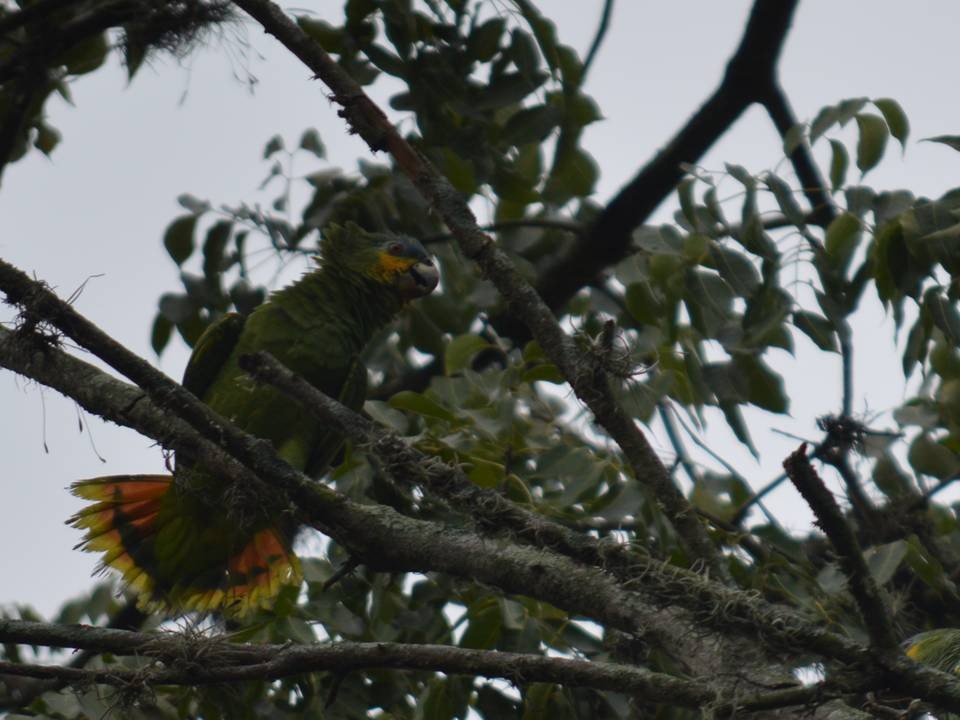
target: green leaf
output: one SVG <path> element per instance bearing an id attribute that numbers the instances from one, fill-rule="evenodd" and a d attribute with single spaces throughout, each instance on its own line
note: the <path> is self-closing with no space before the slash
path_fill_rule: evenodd
<path id="1" fill-rule="evenodd" d="M 864 552 L 864 558 L 876 584 L 882 586 L 889 582 L 908 554 L 908 544 L 902 540 L 892 542 L 870 548 Z"/>
<path id="2" fill-rule="evenodd" d="M 720 275 L 731 287 L 738 296 L 745 297 L 751 296 L 759 286 L 761 281 L 759 273 L 752 261 L 743 254 L 713 241 L 710 246 L 710 254 Z"/>
<path id="3" fill-rule="evenodd" d="M 183 193 L 177 197 L 177 203 L 195 215 L 200 215 L 211 209 L 211 205 L 208 201 L 200 199 L 188 193 Z"/>
<path id="4" fill-rule="evenodd" d="M 467 611 L 468 623 L 459 643 L 460 647 L 479 649 L 490 649 L 495 647 L 500 636 L 502 621 L 502 616 L 497 598 L 488 596 L 472 602 Z"/>
<path id="5" fill-rule="evenodd" d="M 932 142 L 946 145 L 955 150 L 960 151 L 960 136 L 956 135 L 941 135 L 939 136 L 924 138 L 920 142 Z"/>
<path id="6" fill-rule="evenodd" d="M 404 78 L 406 74 L 406 67 L 404 61 L 395 53 L 375 43 L 369 43 L 364 46 L 363 51 L 373 65 L 387 74 L 399 78 Z"/>
<path id="7" fill-rule="evenodd" d="M 506 17 L 495 17 L 484 22 L 473 29 L 468 39 L 467 48 L 467 55 L 477 61 L 484 63 L 492 59 L 499 49 L 501 39 L 506 23 Z"/>
<path id="8" fill-rule="evenodd" d="M 474 709 L 486 720 L 517 720 L 519 709 L 516 703 L 512 699 L 490 684 L 486 683 L 479 686 Z"/>
<path id="9" fill-rule="evenodd" d="M 534 187 L 534 182 L 520 174 L 515 168 L 503 163 L 498 163 L 491 182 L 494 192 L 502 199 L 525 205 L 535 202 L 539 199 L 539 195 Z"/>
<path id="10" fill-rule="evenodd" d="M 555 71 L 559 69 L 558 46 L 556 34 L 556 28 L 553 22 L 547 19 L 542 15 L 529 3 L 523 3 L 520 7 L 522 14 L 532 29 L 538 45 L 551 70 Z"/>
<path id="11" fill-rule="evenodd" d="M 906 541 L 909 549 L 907 561 L 911 569 L 925 584 L 939 591 L 947 590 L 952 596 L 956 591 L 952 583 L 948 579 L 941 564 L 935 557 L 931 556 L 929 552 L 919 541 L 916 536 L 911 535 Z"/>
<path id="12" fill-rule="evenodd" d="M 734 164 L 726 163 L 725 166 L 726 171 L 735 179 L 746 187 L 753 187 L 756 185 L 757 179 L 744 168 L 743 166 Z"/>
<path id="13" fill-rule="evenodd" d="M 89 73 L 100 67 L 105 61 L 110 48 L 106 33 L 96 33 L 70 45 L 66 53 L 58 59 L 58 64 L 65 65 L 68 73 L 72 75 L 80 75 Z"/>
<path id="14" fill-rule="evenodd" d="M 627 286 L 625 293 L 625 304 L 629 313 L 637 322 L 647 325 L 658 325 L 663 310 L 662 304 L 654 295 L 648 281 L 638 281 Z"/>
<path id="15" fill-rule="evenodd" d="M 587 151 L 580 147 L 576 147 L 565 154 L 562 160 L 555 165 L 543 191 L 544 198 L 553 202 L 562 203 L 572 198 L 588 196 L 592 193 L 599 175 L 599 169 L 595 160 Z"/>
<path id="16" fill-rule="evenodd" d="M 472 161 L 463 157 L 449 148 L 443 148 L 441 158 L 442 169 L 445 176 L 457 190 L 469 196 L 476 192 L 479 186 Z"/>
<path id="17" fill-rule="evenodd" d="M 882 117 L 868 113 L 860 113 L 856 115 L 859 132 L 859 137 L 857 147 L 857 166 L 864 175 L 879 163 L 884 153 L 889 134 L 889 130 L 886 123 Z"/>
<path id="18" fill-rule="evenodd" d="M 529 368 L 524 371 L 521 377 L 521 383 L 529 384 L 540 381 L 547 382 L 552 384 L 561 385 L 566 383 L 566 379 L 557 367 L 557 366 L 551 363 L 541 363 Z"/>
<path id="19" fill-rule="evenodd" d="M 523 109 L 511 116 L 504 127 L 503 134 L 504 141 L 510 144 L 517 145 L 540 142 L 558 127 L 563 117 L 563 112 L 557 107 L 553 105 L 539 105 Z"/>
<path id="20" fill-rule="evenodd" d="M 900 143 L 902 149 L 905 149 L 906 140 L 909 134 L 909 122 L 907 117 L 901 106 L 896 100 L 889 98 L 881 98 L 873 101 L 874 105 L 880 110 L 889 128 L 891 133 Z"/>
<path id="21" fill-rule="evenodd" d="M 224 250 L 232 232 L 233 223 L 224 219 L 216 223 L 208 230 L 203 247 L 203 274 L 209 281 L 217 277 L 223 268 Z"/>
<path id="22" fill-rule="evenodd" d="M 805 334 L 822 350 L 830 352 L 838 352 L 838 343 L 833 325 L 827 318 L 812 312 L 804 311 L 794 311 L 793 316 L 793 325 Z"/>
<path id="23" fill-rule="evenodd" d="M 329 53 L 342 53 L 344 49 L 344 31 L 323 20 L 302 16 L 298 16 L 296 20 L 301 29 Z"/>
<path id="24" fill-rule="evenodd" d="M 924 306 L 929 312 L 934 323 L 944 334 L 950 343 L 955 346 L 960 344 L 960 314 L 953 303 L 935 289 L 932 289 L 925 294 L 924 301 Z"/>
<path id="25" fill-rule="evenodd" d="M 843 143 L 832 138 L 830 141 L 831 152 L 830 173 L 831 191 L 836 192 L 844 185 L 849 164 L 849 155 Z"/>
<path id="26" fill-rule="evenodd" d="M 747 396 L 749 403 L 773 413 L 784 414 L 788 412 L 789 400 L 784 390 L 782 377 L 767 367 L 759 357 L 747 355 L 734 356 L 733 363 L 746 379 L 748 391 Z"/>
<path id="27" fill-rule="evenodd" d="M 941 479 L 950 477 L 960 470 L 960 461 L 955 453 L 943 445 L 934 441 L 926 433 L 917 436 L 911 445 L 908 454 L 908 459 L 912 468 L 917 472 Z"/>
<path id="28" fill-rule="evenodd" d="M 442 420 L 453 423 L 457 418 L 453 413 L 433 400 L 422 394 L 411 391 L 402 391 L 391 397 L 388 404 L 395 409 L 408 411 L 421 416 Z"/>
<path id="29" fill-rule="evenodd" d="M 178 266 L 183 264 L 190 256 L 194 249 L 194 232 L 197 221 L 197 215 L 189 215 L 176 218 L 167 228 L 164 234 L 163 243 L 168 253 Z"/>
<path id="30" fill-rule="evenodd" d="M 565 119 L 567 123 L 579 127 L 583 127 L 604 118 L 593 98 L 578 92 L 576 93 L 566 93 L 562 95 Z"/>
<path id="31" fill-rule="evenodd" d="M 34 146 L 49 157 L 62 138 L 61 133 L 55 128 L 49 125 L 45 122 L 41 122 L 36 125 L 37 134 L 34 140 Z"/>
<path id="32" fill-rule="evenodd" d="M 695 208 L 694 187 L 697 179 L 691 177 L 686 177 L 677 186 L 677 193 L 681 211 L 688 224 L 694 229 L 698 229 L 698 220 Z"/>
<path id="33" fill-rule="evenodd" d="M 810 142 L 813 143 L 835 124 L 840 120 L 840 113 L 837 106 L 830 105 L 822 108 L 818 113 L 810 125 Z"/>
<path id="34" fill-rule="evenodd" d="M 529 75 L 525 75 L 521 73 L 505 73 L 497 77 L 485 88 L 481 92 L 478 99 L 474 104 L 474 108 L 480 110 L 494 110 L 517 103 L 538 89 L 549 76 L 546 72 L 539 72 Z"/>
<path id="35" fill-rule="evenodd" d="M 562 686 L 544 683 L 532 683 L 526 687 L 524 709 L 521 720 L 576 720 L 579 716 L 567 697 Z"/>
<path id="36" fill-rule="evenodd" d="M 540 70 L 540 55 L 535 41 L 530 34 L 519 28 L 515 28 L 511 34 L 511 44 L 510 53 L 514 63 L 521 74 L 530 77 L 535 76 Z"/>
<path id="37" fill-rule="evenodd" d="M 274 136 L 265 144 L 263 152 L 263 159 L 268 159 L 274 154 L 284 149 L 284 143 L 282 138 L 279 134 Z"/>
<path id="38" fill-rule="evenodd" d="M 494 347 L 490 342 L 476 335 L 470 334 L 466 334 L 453 338 L 446 346 L 444 352 L 445 373 L 449 376 L 456 374 L 469 367 L 474 356 L 481 351 L 488 348 Z"/>
<path id="39" fill-rule="evenodd" d="M 173 324 L 179 325 L 187 320 L 195 311 L 195 305 L 188 295 L 180 293 L 165 293 L 158 299 L 158 308 L 161 315 Z"/>
<path id="40" fill-rule="evenodd" d="M 151 347 L 159 357 L 171 338 L 174 325 L 169 319 L 162 314 L 158 313 L 154 320 L 151 331 Z"/>
<path id="41" fill-rule="evenodd" d="M 781 210 L 790 222 L 797 226 L 801 226 L 805 225 L 805 214 L 795 199 L 793 191 L 785 181 L 773 173 L 769 173 L 765 178 L 765 183 L 774 195 Z"/>
<path id="42" fill-rule="evenodd" d="M 861 111 L 866 105 L 869 99 L 865 98 L 852 98 L 840 102 L 836 107 L 836 121 L 842 128 Z"/>
<path id="43" fill-rule="evenodd" d="M 320 159 L 325 158 L 326 152 L 318 131 L 314 128 L 310 128 L 303 133 L 300 140 L 299 147 L 310 152 Z"/>
<path id="44" fill-rule="evenodd" d="M 719 406 L 724 415 L 726 422 L 740 442 L 749 449 L 751 453 L 756 459 L 760 456 L 752 440 L 749 431 L 738 404 L 730 401 L 720 401 Z"/>
<path id="45" fill-rule="evenodd" d="M 874 483 L 887 497 L 892 499 L 903 498 L 911 494 L 914 489 L 911 482 L 900 469 L 895 460 L 885 454 L 877 460 L 874 466 L 872 475 Z"/>
<path id="46" fill-rule="evenodd" d="M 827 228 L 825 238 L 825 250 L 833 265 L 841 274 L 845 272 L 859 243 L 861 232 L 861 222 L 856 216 L 849 213 L 844 213 L 835 218 Z"/>

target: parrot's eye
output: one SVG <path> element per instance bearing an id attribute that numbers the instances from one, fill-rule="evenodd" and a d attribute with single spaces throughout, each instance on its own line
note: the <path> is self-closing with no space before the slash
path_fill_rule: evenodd
<path id="1" fill-rule="evenodd" d="M 388 252 L 392 255 L 398 256 L 403 253 L 404 247 L 402 243 L 398 242 L 392 242 L 388 247 Z"/>

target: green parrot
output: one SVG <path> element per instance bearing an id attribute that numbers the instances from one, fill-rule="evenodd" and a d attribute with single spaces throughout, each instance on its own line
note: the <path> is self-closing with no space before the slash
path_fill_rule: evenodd
<path id="1" fill-rule="evenodd" d="M 359 355 L 376 330 L 391 320 L 410 300 L 432 293 L 440 280 L 434 263 L 418 240 L 398 235 L 367 232 L 351 222 L 344 227 L 329 226 L 324 230 L 318 267 L 291 285 L 275 293 L 247 317 L 231 313 L 209 327 L 197 342 L 185 371 L 183 385 L 222 416 L 254 436 L 270 440 L 280 456 L 297 469 L 319 478 L 343 444 L 340 434 L 320 422 L 294 400 L 270 386 L 255 383 L 237 366 L 240 355 L 264 350 L 329 395 L 355 410 L 363 406 L 366 390 L 366 372 Z M 122 475 L 81 480 L 70 487 L 76 496 L 93 502 L 67 521 L 86 532 L 78 548 L 102 553 L 100 570 L 112 566 L 137 594 L 142 609 L 165 612 L 216 611 L 237 619 L 258 608 L 270 607 L 283 585 L 301 583 L 300 566 L 291 548 L 298 526 L 288 512 L 232 501 L 230 482 L 189 457 L 177 456 L 173 475 Z"/>

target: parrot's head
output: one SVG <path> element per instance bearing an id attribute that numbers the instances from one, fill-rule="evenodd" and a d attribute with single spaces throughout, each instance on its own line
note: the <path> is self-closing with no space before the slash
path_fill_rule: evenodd
<path id="1" fill-rule="evenodd" d="M 324 228 L 322 246 L 323 262 L 333 264 L 343 271 L 354 273 L 395 289 L 402 300 L 407 301 L 430 294 L 438 286 L 439 274 L 435 262 L 418 240 L 408 236 L 383 233 L 368 232 L 351 221 L 342 226 L 331 224 Z"/>

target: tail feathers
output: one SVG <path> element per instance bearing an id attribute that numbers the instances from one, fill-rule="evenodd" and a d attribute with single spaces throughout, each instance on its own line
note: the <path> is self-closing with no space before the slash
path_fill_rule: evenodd
<path id="1" fill-rule="evenodd" d="M 167 494 L 174 491 L 173 476 L 144 475 L 140 476 L 112 476 L 79 481 L 71 486 L 72 494 L 93 503 L 73 515 L 67 523 L 86 532 L 77 548 L 102 553 L 100 569 L 112 568 L 120 572 L 125 583 L 137 592 L 141 609 L 156 612 L 221 612 L 232 617 L 242 617 L 257 609 L 271 606 L 283 585 L 299 584 L 302 579 L 300 565 L 283 533 L 274 527 L 262 527 L 238 537 L 236 532 L 225 535 L 202 526 L 202 522 L 188 513 Z"/>

